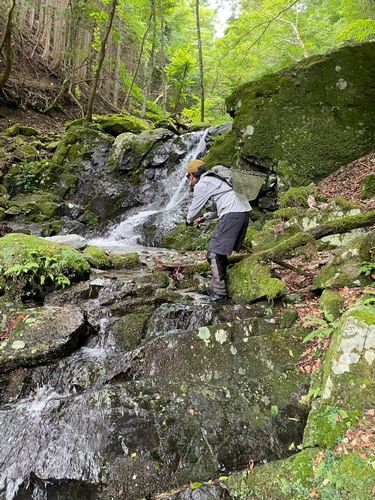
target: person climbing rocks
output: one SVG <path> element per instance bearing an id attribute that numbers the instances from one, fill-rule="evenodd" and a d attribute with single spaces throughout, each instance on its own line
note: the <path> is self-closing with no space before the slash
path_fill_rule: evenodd
<path id="1" fill-rule="evenodd" d="M 219 220 L 212 234 L 206 257 L 211 269 L 212 277 L 209 287 L 199 292 L 210 297 L 210 301 L 217 302 L 224 302 L 228 300 L 225 284 L 225 279 L 228 262 L 228 257 L 233 251 L 239 251 L 245 238 L 249 221 L 250 203 L 239 198 L 229 183 L 223 178 L 217 175 L 213 175 L 207 172 L 203 161 L 196 159 L 188 163 L 186 176 L 190 181 L 194 191 L 193 198 L 187 216 L 186 225 L 193 225 L 194 221 L 199 222 L 202 218 L 196 218 L 200 213 L 202 209 L 209 201 L 213 204 Z M 204 218 L 212 218 L 214 212 L 204 214 Z"/>

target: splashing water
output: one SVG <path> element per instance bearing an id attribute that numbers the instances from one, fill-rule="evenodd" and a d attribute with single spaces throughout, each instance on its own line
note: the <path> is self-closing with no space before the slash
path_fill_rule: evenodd
<path id="1" fill-rule="evenodd" d="M 191 195 L 188 182 L 185 177 L 188 162 L 196 158 L 205 151 L 207 130 L 203 132 L 194 132 L 188 135 L 184 140 L 188 148 L 188 152 L 184 159 L 178 163 L 172 173 L 168 174 L 165 171 L 164 178 L 159 181 L 159 190 L 156 186 L 156 200 L 152 203 L 135 208 L 131 210 L 126 214 L 126 218 L 118 225 L 105 237 L 91 240 L 88 244 L 102 247 L 125 247 L 133 248 L 139 246 L 140 237 L 144 228 L 151 224 L 156 224 L 158 228 L 159 233 L 164 234 L 174 227 L 174 222 L 183 220 L 183 213 L 186 208 L 188 200 Z"/>

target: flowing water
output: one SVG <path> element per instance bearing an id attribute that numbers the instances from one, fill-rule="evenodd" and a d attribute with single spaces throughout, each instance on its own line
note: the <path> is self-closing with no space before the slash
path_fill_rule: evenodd
<path id="1" fill-rule="evenodd" d="M 157 243 L 161 242 L 161 237 L 173 228 L 176 221 L 183 221 L 186 214 L 188 202 L 191 196 L 190 183 L 186 178 L 187 164 L 192 160 L 199 157 L 205 151 L 207 130 L 202 132 L 194 132 L 184 137 L 188 150 L 187 154 L 176 166 L 173 172 L 168 173 L 164 171 L 160 173 L 160 179 L 156 187 L 155 200 L 151 203 L 129 210 L 124 219 L 104 237 L 91 240 L 89 243 L 103 248 L 133 248 L 139 246 L 142 241 L 142 232 L 148 225 L 155 224 L 158 229 Z"/>
<path id="2" fill-rule="evenodd" d="M 108 445 L 111 433 L 116 433 L 108 418 L 108 408 L 112 405 L 105 384 L 118 374 L 126 371 L 129 355 L 115 350 L 110 320 L 105 317 L 100 320 L 100 330 L 95 338 L 59 363 L 35 368 L 23 388 L 21 393 L 0 408 L 0 500 L 14 500 L 21 484 L 25 485 L 32 474 L 40 478 L 64 479 L 69 478 L 99 484 L 103 461 L 99 453 Z M 187 163 L 204 152 L 206 145 L 205 137 L 207 132 L 198 132 L 187 135 L 188 153 L 169 175 L 164 174 L 157 189 L 163 196 L 155 196 L 157 201 L 129 212 L 124 220 L 105 237 L 89 243 L 108 248 L 125 247 L 132 248 L 137 247 L 142 230 L 151 223 L 156 223 L 164 233 L 174 226 L 174 221 L 183 219 L 190 195 L 189 184 L 185 177 Z M 35 486 L 31 498 L 36 500 L 45 499 L 44 494 Z M 128 447 L 121 442 L 125 455 Z"/>

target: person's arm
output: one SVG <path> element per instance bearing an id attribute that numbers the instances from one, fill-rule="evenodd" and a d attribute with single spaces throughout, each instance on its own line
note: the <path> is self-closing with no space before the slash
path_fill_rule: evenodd
<path id="1" fill-rule="evenodd" d="M 206 182 L 202 179 L 196 185 L 194 188 L 194 196 L 187 215 L 187 222 L 192 223 L 200 212 L 209 199 L 213 194 L 215 187 L 210 183 Z"/>

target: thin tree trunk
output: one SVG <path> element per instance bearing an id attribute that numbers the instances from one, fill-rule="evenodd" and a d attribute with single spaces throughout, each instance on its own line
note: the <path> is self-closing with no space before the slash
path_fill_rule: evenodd
<path id="1" fill-rule="evenodd" d="M 186 62 L 185 67 L 183 74 L 183 77 L 182 77 L 180 86 L 176 102 L 173 112 L 175 113 L 180 103 L 181 96 L 183 87 L 187 73 L 188 69 L 188 65 Z"/>
<path id="2" fill-rule="evenodd" d="M 114 68 L 114 74 L 113 95 L 113 102 L 116 108 L 118 106 L 119 92 L 119 84 L 120 64 L 119 66 L 120 61 L 121 45 L 121 41 L 119 41 L 116 45 L 115 59 Z M 119 33 L 121 33 L 122 24 L 122 20 L 120 17 L 119 22 Z"/>
<path id="3" fill-rule="evenodd" d="M 200 31 L 199 12 L 199 0 L 196 0 L 196 23 L 198 43 L 199 61 L 200 75 L 201 107 L 201 122 L 204 122 L 204 116 L 205 112 L 204 105 L 204 92 L 203 69 L 203 61 L 202 54 L 201 35 Z"/>
<path id="4" fill-rule="evenodd" d="M 162 95 L 163 93 L 162 109 L 164 120 L 166 117 L 166 106 L 167 100 L 166 77 L 165 71 L 164 48 L 164 9 L 163 0 L 160 0 L 161 16 L 161 57 L 162 79 Z"/>
<path id="5" fill-rule="evenodd" d="M 44 59 L 48 59 L 50 52 L 50 48 L 51 32 L 54 14 L 54 10 L 52 6 L 52 5 L 47 7 L 45 11 L 45 15 L 44 19 L 45 21 L 44 25 L 44 29 L 41 42 L 44 47 L 44 51 L 42 55 L 43 60 Z"/>
<path id="6" fill-rule="evenodd" d="M 149 60 L 149 64 L 147 77 L 146 82 L 144 89 L 144 97 L 142 107 L 141 117 L 144 118 L 146 113 L 147 100 L 151 90 L 152 77 L 153 73 L 154 65 L 154 59 L 156 39 L 156 19 L 155 4 L 155 0 L 151 0 L 151 6 L 153 17 L 153 35 L 152 46 Z"/>
<path id="7" fill-rule="evenodd" d="M 126 95 L 122 108 L 122 112 L 124 112 L 125 108 L 127 107 L 128 103 L 134 83 L 137 76 L 140 65 L 141 60 L 143 53 L 144 44 L 149 31 L 153 13 L 151 11 L 146 29 L 142 39 L 140 50 L 137 62 L 135 69 L 133 73 L 133 76 Z"/>
<path id="8" fill-rule="evenodd" d="M 98 85 L 100 73 L 105 58 L 106 50 L 106 44 L 111 30 L 116 8 L 117 0 L 113 0 L 109 19 L 107 31 L 101 45 L 100 51 L 99 58 L 91 91 L 88 104 L 87 113 L 85 119 L 87 123 L 92 122 L 93 106 L 94 101 L 96 94 Z"/>
<path id="9" fill-rule="evenodd" d="M 5 63 L 5 67 L 3 75 L 0 78 L 0 89 L 4 87 L 9 78 L 11 72 L 12 64 L 12 57 L 11 36 L 13 24 L 12 21 L 13 12 L 16 4 L 16 0 L 12 0 L 7 16 L 5 28 L 3 37 L 0 43 L 0 54 L 4 47 Z"/>

